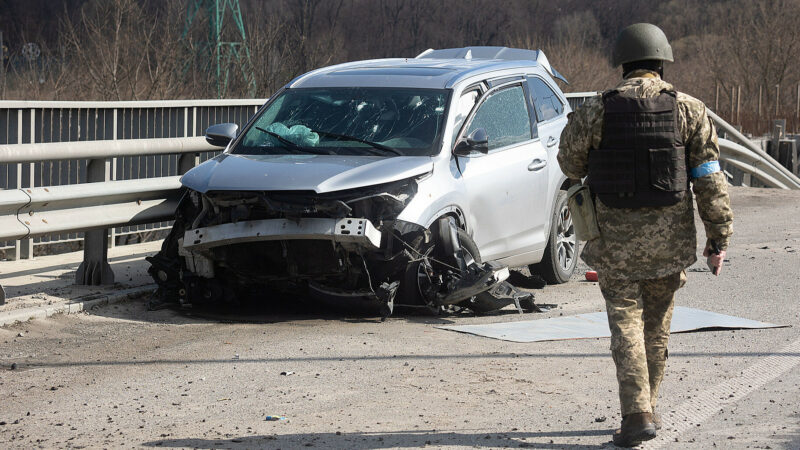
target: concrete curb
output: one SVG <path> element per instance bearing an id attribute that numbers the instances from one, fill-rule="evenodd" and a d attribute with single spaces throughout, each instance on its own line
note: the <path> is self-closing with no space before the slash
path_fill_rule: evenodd
<path id="1" fill-rule="evenodd" d="M 58 305 L 50 305 L 42 307 L 32 307 L 0 313 L 0 327 L 6 326 L 19 322 L 23 322 L 32 319 L 49 317 L 56 314 L 71 314 L 101 306 L 123 302 L 139 296 L 149 291 L 155 290 L 156 284 L 149 284 L 106 294 L 95 294 L 79 298 L 71 302 Z"/>

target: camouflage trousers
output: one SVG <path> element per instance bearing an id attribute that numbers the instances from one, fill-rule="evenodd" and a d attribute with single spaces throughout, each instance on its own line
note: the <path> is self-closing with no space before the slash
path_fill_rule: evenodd
<path id="1" fill-rule="evenodd" d="M 652 412 L 656 405 L 659 387 L 664 375 L 666 361 L 668 354 L 667 347 L 674 302 L 674 294 L 686 281 L 685 270 L 661 278 L 641 280 L 629 280 L 609 278 L 599 273 L 599 283 L 606 305 L 611 336 L 611 351 L 616 367 L 622 416 L 642 412 Z"/>

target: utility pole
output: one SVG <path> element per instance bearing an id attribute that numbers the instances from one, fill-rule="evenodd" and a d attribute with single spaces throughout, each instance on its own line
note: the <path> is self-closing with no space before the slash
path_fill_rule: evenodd
<path id="1" fill-rule="evenodd" d="M 4 31 L 0 30 L 0 80 L 5 80 L 5 49 L 3 36 L 3 32 Z"/>
<path id="2" fill-rule="evenodd" d="M 715 106 L 714 110 L 715 112 L 719 112 L 719 84 L 716 84 L 715 102 Z"/>
<path id="3" fill-rule="evenodd" d="M 761 114 L 762 112 L 762 92 L 763 88 L 760 84 L 759 87 L 758 101 L 757 116 L 757 127 L 756 125 L 757 130 L 760 130 L 760 122 L 762 118 Z"/>
<path id="4" fill-rule="evenodd" d="M 775 119 L 779 118 L 780 97 L 780 85 L 776 83 L 776 106 Z"/>
<path id="5" fill-rule="evenodd" d="M 763 86 L 759 85 L 758 108 L 758 116 L 759 120 L 761 119 L 762 99 L 762 87 Z"/>
<path id="6" fill-rule="evenodd" d="M 740 118 L 740 111 L 741 91 L 741 86 L 738 86 L 737 93 L 736 115 L 736 123 L 740 125 L 741 125 Z"/>
<path id="7" fill-rule="evenodd" d="M 227 95 L 228 84 L 230 77 L 231 66 L 235 66 L 240 71 L 247 88 L 247 94 L 252 98 L 256 93 L 256 82 L 239 3 L 239 0 L 190 0 L 187 9 L 187 16 L 183 36 L 185 40 L 188 36 L 200 10 L 204 10 L 208 18 L 208 36 L 206 42 L 201 42 L 199 46 L 202 58 L 206 58 L 208 62 L 208 72 L 214 75 L 218 99 Z"/>

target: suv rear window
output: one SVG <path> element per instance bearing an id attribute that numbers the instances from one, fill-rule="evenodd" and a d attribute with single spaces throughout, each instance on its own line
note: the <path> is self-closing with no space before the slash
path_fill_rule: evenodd
<path id="1" fill-rule="evenodd" d="M 540 122 L 552 119 L 563 113 L 564 106 L 556 93 L 541 79 L 534 77 L 529 77 L 528 82 L 531 95 L 531 99 L 535 109 L 537 117 L 537 121 Z"/>

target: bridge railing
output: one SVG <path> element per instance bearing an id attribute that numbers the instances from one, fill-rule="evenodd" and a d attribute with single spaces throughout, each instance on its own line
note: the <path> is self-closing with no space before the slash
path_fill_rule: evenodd
<path id="1" fill-rule="evenodd" d="M 152 234 L 169 227 L 175 200 L 178 176 L 199 162 L 214 156 L 221 150 L 207 144 L 201 136 L 209 125 L 226 122 L 245 124 L 266 99 L 239 100 L 197 100 L 96 102 L 0 101 L 0 245 L 0 259 L 32 258 L 34 254 L 47 253 L 61 247 L 84 249 L 84 261 L 76 277 L 77 283 L 100 284 L 112 282 L 113 276 L 106 260 L 107 246 Z M 5 299 L 0 285 L 0 304 Z"/>
<path id="2" fill-rule="evenodd" d="M 207 144 L 201 136 L 206 127 L 216 123 L 235 122 L 243 125 L 265 100 L 88 103 L 84 102 L 0 102 L 0 214 L 0 242 L 14 242 L 15 258 L 32 257 L 34 245 L 75 240 L 83 240 L 84 259 L 75 278 L 78 284 L 106 284 L 114 281 L 106 257 L 109 243 L 113 245 L 115 233 L 138 232 L 140 224 L 153 229 L 170 220 L 175 209 L 179 186 L 178 177 L 201 159 L 210 157 L 221 150 Z M 727 135 L 738 142 L 720 139 L 722 163 L 753 175 L 768 185 L 786 189 L 800 189 L 800 179 L 710 111 L 710 116 Z M 567 94 L 574 108 L 596 93 Z M 110 234 L 108 227 L 119 227 Z M 4 298 L 0 285 L 0 304 Z"/>
<path id="3" fill-rule="evenodd" d="M 156 223 L 171 220 L 178 203 L 180 183 L 178 176 L 156 177 L 110 181 L 111 161 L 116 158 L 171 154 L 177 155 L 176 171 L 183 174 L 196 164 L 201 153 L 221 150 L 207 143 L 203 137 L 174 138 L 23 144 L 0 146 L 0 164 L 32 164 L 68 160 L 86 160 L 84 183 L 0 190 L 0 241 L 11 240 L 21 241 L 67 233 L 82 233 L 84 259 L 76 274 L 76 283 L 94 285 L 114 283 L 114 275 L 107 261 L 109 242 L 109 228 L 114 227 Z M 4 302 L 4 294 L 0 285 L 0 303 Z"/>
<path id="4" fill-rule="evenodd" d="M 10 101 L 0 101 L 0 144 L 3 155 L 16 154 L 16 159 L 0 160 L 0 189 L 18 189 L 82 184 L 87 182 L 91 162 L 94 156 L 90 154 L 77 154 L 89 148 L 100 149 L 111 141 L 185 138 L 202 135 L 206 128 L 214 123 L 231 122 L 243 124 L 264 104 L 265 99 L 247 99 L 243 100 L 193 100 L 157 101 L 89 102 Z M 105 180 L 127 180 L 180 175 L 181 166 L 179 156 L 164 142 L 165 147 L 157 152 L 135 152 L 124 155 L 111 153 L 107 158 Z M 74 246 L 82 240 L 82 234 L 77 232 L 47 235 L 13 241 L 4 241 L 0 237 L 0 255 L 10 259 L 31 258 L 35 254 L 50 252 L 61 246 Z M 143 225 L 119 227 L 111 230 L 110 245 L 137 239 L 167 227 L 170 223 L 152 223 Z M 30 144 L 73 143 L 45 150 L 54 154 L 52 158 L 26 159 L 23 155 L 31 149 Z M 219 149 L 199 151 L 200 162 L 214 156 Z"/>

